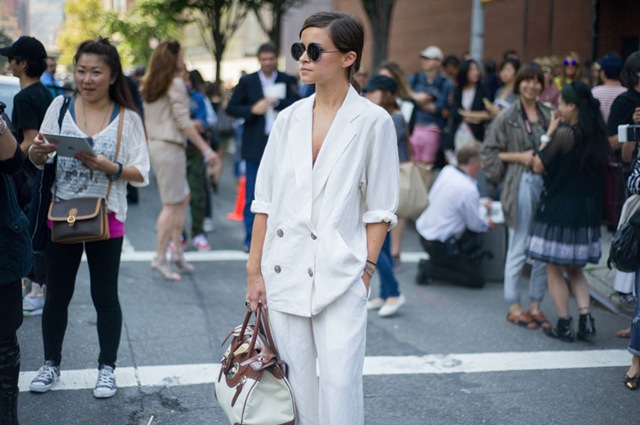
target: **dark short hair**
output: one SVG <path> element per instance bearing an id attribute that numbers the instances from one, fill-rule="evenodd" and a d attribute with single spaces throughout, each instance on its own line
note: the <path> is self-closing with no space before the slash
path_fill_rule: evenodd
<path id="1" fill-rule="evenodd" d="M 625 61 L 621 76 L 621 80 L 625 86 L 630 89 L 638 85 L 640 81 L 638 75 L 637 75 L 640 71 L 640 51 L 636 51 L 629 56 Z"/>
<path id="2" fill-rule="evenodd" d="M 264 53 L 272 53 L 277 56 L 278 52 L 276 46 L 273 42 L 268 42 L 259 46 L 257 53 L 257 57 Z"/>
<path id="3" fill-rule="evenodd" d="M 520 70 L 521 62 L 517 59 L 513 58 L 509 57 L 511 58 L 506 58 L 501 64 L 499 70 L 501 71 L 504 67 L 508 65 L 512 65 L 517 74 L 519 68 Z"/>
<path id="4" fill-rule="evenodd" d="M 457 67 L 461 66 L 460 65 L 460 61 L 458 57 L 454 55 L 449 55 L 444 58 L 442 65 L 444 67 L 446 67 L 450 65 Z"/>
<path id="5" fill-rule="evenodd" d="M 538 81 L 544 88 L 544 74 L 541 66 L 534 62 L 527 62 L 519 68 L 516 78 L 514 86 L 514 93 L 519 95 L 519 87 L 522 81 L 534 79 Z"/>
<path id="6" fill-rule="evenodd" d="M 27 63 L 27 66 L 25 71 L 26 75 L 32 78 L 39 78 L 43 74 L 47 67 L 46 59 L 40 59 L 38 60 L 21 58 L 19 55 L 13 58 L 18 61 L 23 61 Z"/>
<path id="7" fill-rule="evenodd" d="M 364 43 L 364 27 L 361 21 L 357 18 L 349 14 L 336 12 L 318 12 L 308 17 L 305 21 L 300 31 L 299 36 L 301 37 L 303 31 L 308 28 L 327 28 L 330 37 L 333 43 L 340 52 L 347 53 L 352 51 L 356 53 L 356 58 L 353 64 L 349 67 L 347 80 L 359 90 L 359 86 L 353 77 L 360 68 Z"/>

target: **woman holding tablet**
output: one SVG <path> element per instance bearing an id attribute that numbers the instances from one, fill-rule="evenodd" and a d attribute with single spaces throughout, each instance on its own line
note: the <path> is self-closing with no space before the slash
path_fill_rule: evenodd
<path id="1" fill-rule="evenodd" d="M 104 197 L 111 181 L 112 187 L 107 201 L 110 239 L 96 242 L 60 244 L 48 240 L 45 249 L 46 267 L 48 276 L 46 298 L 42 321 L 45 362 L 31 383 L 30 390 L 34 392 L 48 392 L 60 377 L 61 352 L 68 319 L 68 307 L 74 292 L 75 280 L 83 252 L 86 253 L 90 275 L 91 295 L 97 314 L 97 327 L 100 350 L 98 358 L 99 374 L 93 394 L 99 399 L 114 396 L 117 390 L 114 372 L 122 325 L 122 316 L 118 296 L 118 277 L 127 208 L 126 193 L 127 182 L 139 187 L 147 185 L 150 165 L 143 124 L 126 85 L 118 52 L 107 39 L 99 37 L 96 41 L 84 41 L 78 48 L 74 60 L 77 94 L 70 99 L 68 110 L 64 112 L 65 99 L 61 96 L 54 99 L 46 114 L 39 134 L 29 152 L 29 158 L 38 167 L 56 156 L 56 146 L 45 142 L 42 133 L 91 138 L 96 156 L 82 153 L 70 158 L 58 154 L 55 179 L 52 191 L 56 199 L 63 200 L 84 197 Z M 122 133 L 118 156 L 114 161 L 117 144 L 120 120 L 122 120 Z M 62 112 L 64 115 L 60 126 L 58 121 Z"/>

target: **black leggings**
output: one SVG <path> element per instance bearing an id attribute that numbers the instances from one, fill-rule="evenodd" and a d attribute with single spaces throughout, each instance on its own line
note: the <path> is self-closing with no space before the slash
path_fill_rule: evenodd
<path id="1" fill-rule="evenodd" d="M 122 314 L 118 297 L 118 277 L 123 237 L 96 242 L 71 244 L 60 244 L 47 241 L 45 252 L 46 256 L 47 288 L 42 320 L 42 326 L 45 360 L 53 361 L 55 365 L 61 364 L 61 351 L 68 320 L 68 307 L 74 292 L 75 282 L 83 251 L 86 253 L 90 274 L 91 295 L 97 314 L 97 327 L 100 349 L 98 360 L 99 365 L 108 365 L 115 368 L 122 327 Z"/>

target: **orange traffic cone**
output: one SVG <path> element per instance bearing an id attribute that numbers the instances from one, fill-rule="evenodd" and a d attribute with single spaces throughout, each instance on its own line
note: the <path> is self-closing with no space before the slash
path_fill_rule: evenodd
<path id="1" fill-rule="evenodd" d="M 241 177 L 239 182 L 239 186 L 235 206 L 235 210 L 227 214 L 227 218 L 233 221 L 243 221 L 243 213 L 245 205 L 246 199 L 245 200 L 246 192 L 246 177 Z"/>

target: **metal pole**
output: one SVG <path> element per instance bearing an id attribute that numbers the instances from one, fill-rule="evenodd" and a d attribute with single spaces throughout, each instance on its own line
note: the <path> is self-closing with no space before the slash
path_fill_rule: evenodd
<path id="1" fill-rule="evenodd" d="M 471 25 L 470 48 L 470 54 L 472 58 L 478 61 L 482 61 L 484 54 L 484 8 L 480 0 L 473 0 L 472 19 Z"/>

